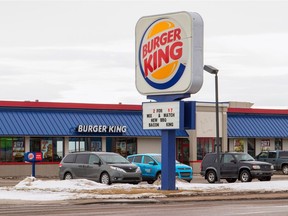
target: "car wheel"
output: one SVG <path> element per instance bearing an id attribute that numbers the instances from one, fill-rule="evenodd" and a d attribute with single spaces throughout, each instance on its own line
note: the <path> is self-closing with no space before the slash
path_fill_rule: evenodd
<path id="1" fill-rule="evenodd" d="M 282 168 L 282 173 L 286 175 L 288 175 L 288 165 L 284 165 Z"/>
<path id="2" fill-rule="evenodd" d="M 228 178 L 225 180 L 229 183 L 233 183 L 236 182 L 237 179 L 235 178 Z"/>
<path id="3" fill-rule="evenodd" d="M 100 183 L 108 185 L 112 184 L 111 183 L 110 177 L 108 173 L 105 172 L 101 175 L 100 179 Z"/>
<path id="4" fill-rule="evenodd" d="M 156 178 L 156 180 L 160 180 L 161 182 L 161 173 L 159 173 L 161 172 L 157 173 Z"/>
<path id="5" fill-rule="evenodd" d="M 210 183 L 215 183 L 217 179 L 216 172 L 213 170 L 209 170 L 206 175 L 207 181 Z"/>
<path id="6" fill-rule="evenodd" d="M 240 174 L 240 178 L 241 182 L 251 182 L 252 180 L 252 178 L 250 172 L 247 170 L 243 170 Z"/>
<path id="7" fill-rule="evenodd" d="M 154 182 L 154 180 L 148 180 L 147 183 L 149 184 L 153 184 Z"/>
<path id="8" fill-rule="evenodd" d="M 64 180 L 68 180 L 73 179 L 73 177 L 71 173 L 69 172 L 64 175 Z"/>

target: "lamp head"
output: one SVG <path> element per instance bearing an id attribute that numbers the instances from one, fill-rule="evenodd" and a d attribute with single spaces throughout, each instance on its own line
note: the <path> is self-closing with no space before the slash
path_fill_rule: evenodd
<path id="1" fill-rule="evenodd" d="M 210 65 L 204 65 L 204 70 L 211 74 L 217 75 L 217 74 L 219 70 L 214 67 Z"/>

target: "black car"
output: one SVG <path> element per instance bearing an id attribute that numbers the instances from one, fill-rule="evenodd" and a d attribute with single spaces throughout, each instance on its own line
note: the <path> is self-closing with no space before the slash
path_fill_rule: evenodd
<path id="1" fill-rule="evenodd" d="M 253 157 L 246 153 L 238 152 L 227 152 L 225 153 L 220 153 L 220 179 L 226 179 L 227 182 L 232 183 L 238 180 L 242 182 L 251 182 L 255 178 L 261 181 L 270 181 L 272 176 L 274 172 L 274 167 L 271 163 L 256 161 Z M 217 173 L 217 153 L 207 153 L 201 163 L 201 170 L 200 174 L 210 183 L 216 182 L 218 178 Z"/>

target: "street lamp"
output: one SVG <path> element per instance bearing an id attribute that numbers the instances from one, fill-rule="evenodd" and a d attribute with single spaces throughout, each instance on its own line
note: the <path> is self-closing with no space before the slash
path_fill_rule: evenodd
<path id="1" fill-rule="evenodd" d="M 204 70 L 211 74 L 215 75 L 215 91 L 216 109 L 216 143 L 217 161 L 217 182 L 220 183 L 220 151 L 219 146 L 220 148 L 219 133 L 219 111 L 218 94 L 218 77 L 217 75 L 219 70 L 215 68 L 212 66 L 208 65 L 204 65 Z"/>

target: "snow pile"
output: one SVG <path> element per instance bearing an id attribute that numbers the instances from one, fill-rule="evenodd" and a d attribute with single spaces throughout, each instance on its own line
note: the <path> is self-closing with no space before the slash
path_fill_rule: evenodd
<path id="1" fill-rule="evenodd" d="M 58 180 L 39 180 L 33 177 L 28 177 L 13 187 L 0 187 L 0 199 L 5 200 L 28 200 L 47 201 L 79 199 L 135 199 L 146 198 L 165 197 L 168 191 L 159 190 L 159 184 L 150 185 L 143 182 L 137 185 L 127 184 L 118 184 L 106 185 L 83 179 L 75 179 L 62 181 Z M 196 183 L 190 183 L 178 180 L 177 179 L 176 186 L 180 193 L 209 193 L 213 192 L 213 193 L 225 191 L 226 192 L 254 192 L 256 191 L 261 193 L 268 192 L 288 192 L 288 181 L 281 181 L 259 182 L 258 181 L 247 183 L 230 183 L 214 184 L 202 183 L 204 184 Z"/>

